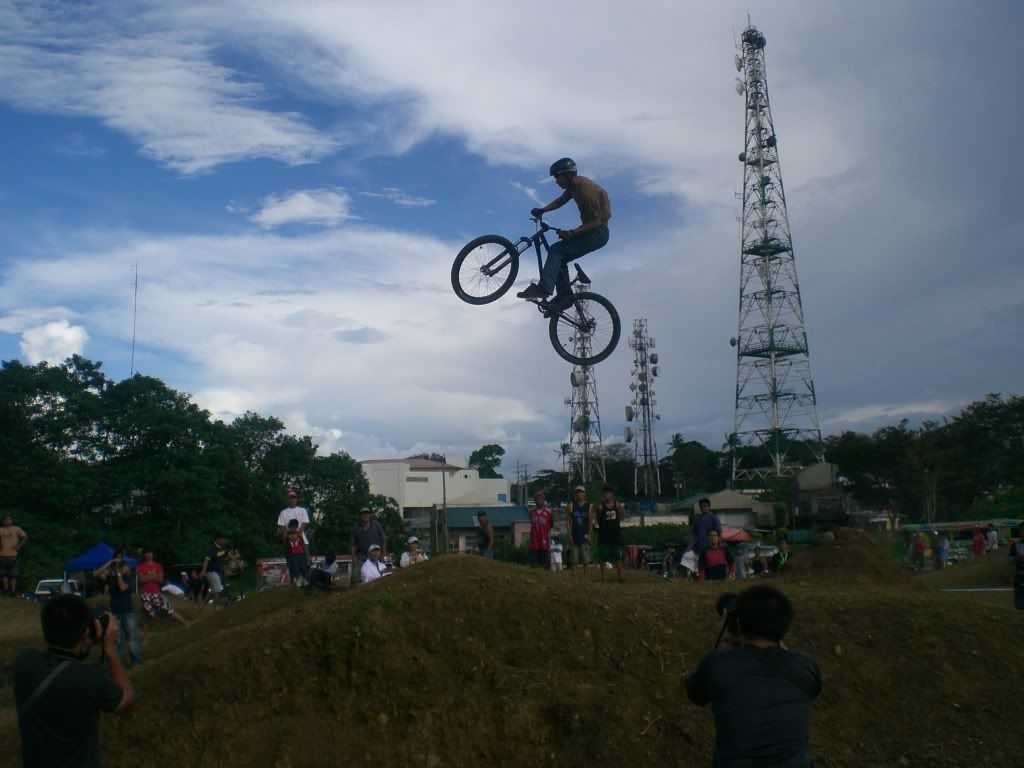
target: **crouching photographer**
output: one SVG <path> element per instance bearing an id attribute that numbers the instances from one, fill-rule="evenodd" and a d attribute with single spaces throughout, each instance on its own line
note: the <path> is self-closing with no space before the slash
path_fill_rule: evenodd
<path id="1" fill-rule="evenodd" d="M 19 652 L 14 665 L 14 687 L 20 738 L 22 768 L 97 768 L 100 764 L 98 736 L 99 712 L 123 713 L 131 707 L 134 697 L 133 689 L 117 655 L 117 624 L 108 612 L 97 619 L 79 595 L 61 594 L 47 601 L 41 611 L 42 632 L 48 647 L 45 651 L 30 649 Z M 85 663 L 92 645 L 100 645 L 102 657 L 108 665 Z"/>
<path id="2" fill-rule="evenodd" d="M 726 637 L 725 648 L 713 650 L 702 659 L 695 671 L 686 678 L 685 685 L 689 699 L 698 706 L 711 705 L 716 727 L 716 746 L 712 768 L 814 768 L 808 749 L 810 712 L 813 701 L 821 692 L 821 676 L 817 664 L 811 657 L 788 650 L 782 642 L 792 622 L 793 608 L 787 597 L 775 587 L 758 585 L 746 589 L 737 596 L 723 596 L 718 607 L 724 619 L 719 641 Z"/>

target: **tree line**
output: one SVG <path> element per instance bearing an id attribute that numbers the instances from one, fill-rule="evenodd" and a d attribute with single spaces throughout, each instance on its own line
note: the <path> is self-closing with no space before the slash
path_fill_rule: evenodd
<path id="1" fill-rule="evenodd" d="M 75 355 L 63 364 L 27 366 L 15 360 L 2 363 L 0 379 L 0 508 L 28 532 L 32 540 L 22 553 L 23 587 L 35 578 L 59 574 L 63 560 L 100 540 L 131 549 L 149 545 L 166 564 L 200 561 L 216 532 L 224 533 L 248 558 L 278 553 L 276 521 L 288 488 L 297 488 L 301 504 L 316 516 L 315 550 L 344 553 L 348 550 L 349 531 L 363 505 L 378 510 L 393 551 L 404 549 L 406 526 L 393 501 L 372 495 L 360 464 L 344 451 L 320 456 L 311 437 L 288 435 L 279 419 L 248 412 L 228 424 L 214 418 L 185 395 L 155 378 L 139 374 L 118 382 L 106 377 L 100 364 Z"/>

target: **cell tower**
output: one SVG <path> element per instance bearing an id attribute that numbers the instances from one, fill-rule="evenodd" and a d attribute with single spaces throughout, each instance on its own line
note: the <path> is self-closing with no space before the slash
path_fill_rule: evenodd
<path id="1" fill-rule="evenodd" d="M 605 466 L 602 451 L 602 439 L 596 378 L 594 366 L 574 366 L 570 375 L 571 395 L 563 401 L 570 411 L 569 439 L 561 445 L 561 453 L 569 468 L 570 486 L 576 483 L 586 484 L 596 478 L 606 480 Z M 574 356 L 581 358 L 591 357 L 591 334 L 576 334 L 574 341 Z"/>
<path id="2" fill-rule="evenodd" d="M 661 418 L 654 412 L 657 404 L 655 397 L 654 380 L 660 373 L 658 353 L 650 352 L 655 346 L 655 338 L 648 336 L 646 319 L 641 318 L 634 321 L 633 331 L 628 343 L 634 354 L 632 380 L 629 386 L 632 395 L 632 403 L 625 408 L 626 422 L 636 424 L 635 434 L 633 427 L 627 426 L 625 433 L 626 443 L 634 443 L 635 471 L 634 493 L 641 498 L 652 499 L 661 494 L 661 488 L 655 432 L 655 421 Z"/>
<path id="3" fill-rule="evenodd" d="M 745 147 L 738 157 L 744 168 L 741 222 L 741 261 L 738 335 L 729 342 L 738 351 L 734 431 L 730 436 L 733 482 L 793 475 L 807 460 L 824 460 L 804 318 L 767 86 L 764 51 L 767 39 L 748 21 L 735 60 L 736 69 L 743 73 L 743 79 L 737 78 L 737 92 L 745 97 Z"/>

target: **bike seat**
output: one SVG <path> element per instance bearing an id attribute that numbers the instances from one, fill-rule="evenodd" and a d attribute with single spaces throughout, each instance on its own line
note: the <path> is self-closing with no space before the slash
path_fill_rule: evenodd
<path id="1" fill-rule="evenodd" d="M 592 281 L 590 279 L 578 264 L 574 264 L 577 276 L 577 280 L 581 283 L 586 285 L 590 285 Z"/>

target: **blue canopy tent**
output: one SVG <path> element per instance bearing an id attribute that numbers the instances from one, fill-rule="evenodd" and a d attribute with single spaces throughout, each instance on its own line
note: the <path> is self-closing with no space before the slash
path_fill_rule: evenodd
<path id="1" fill-rule="evenodd" d="M 90 573 L 106 564 L 113 558 L 115 551 L 114 547 L 101 541 L 86 551 L 64 563 L 64 581 L 68 582 L 68 573 L 83 572 Z M 122 559 L 128 566 L 134 569 L 138 564 L 138 559 L 125 554 Z M 136 575 L 134 579 L 136 594 L 138 591 L 138 581 Z"/>
<path id="2" fill-rule="evenodd" d="M 100 568 L 113 558 L 116 549 L 105 542 L 100 542 L 85 552 L 72 559 L 65 561 L 64 566 L 65 572 L 91 571 Z M 137 559 L 125 554 L 123 559 L 126 564 L 133 568 L 139 563 Z"/>

